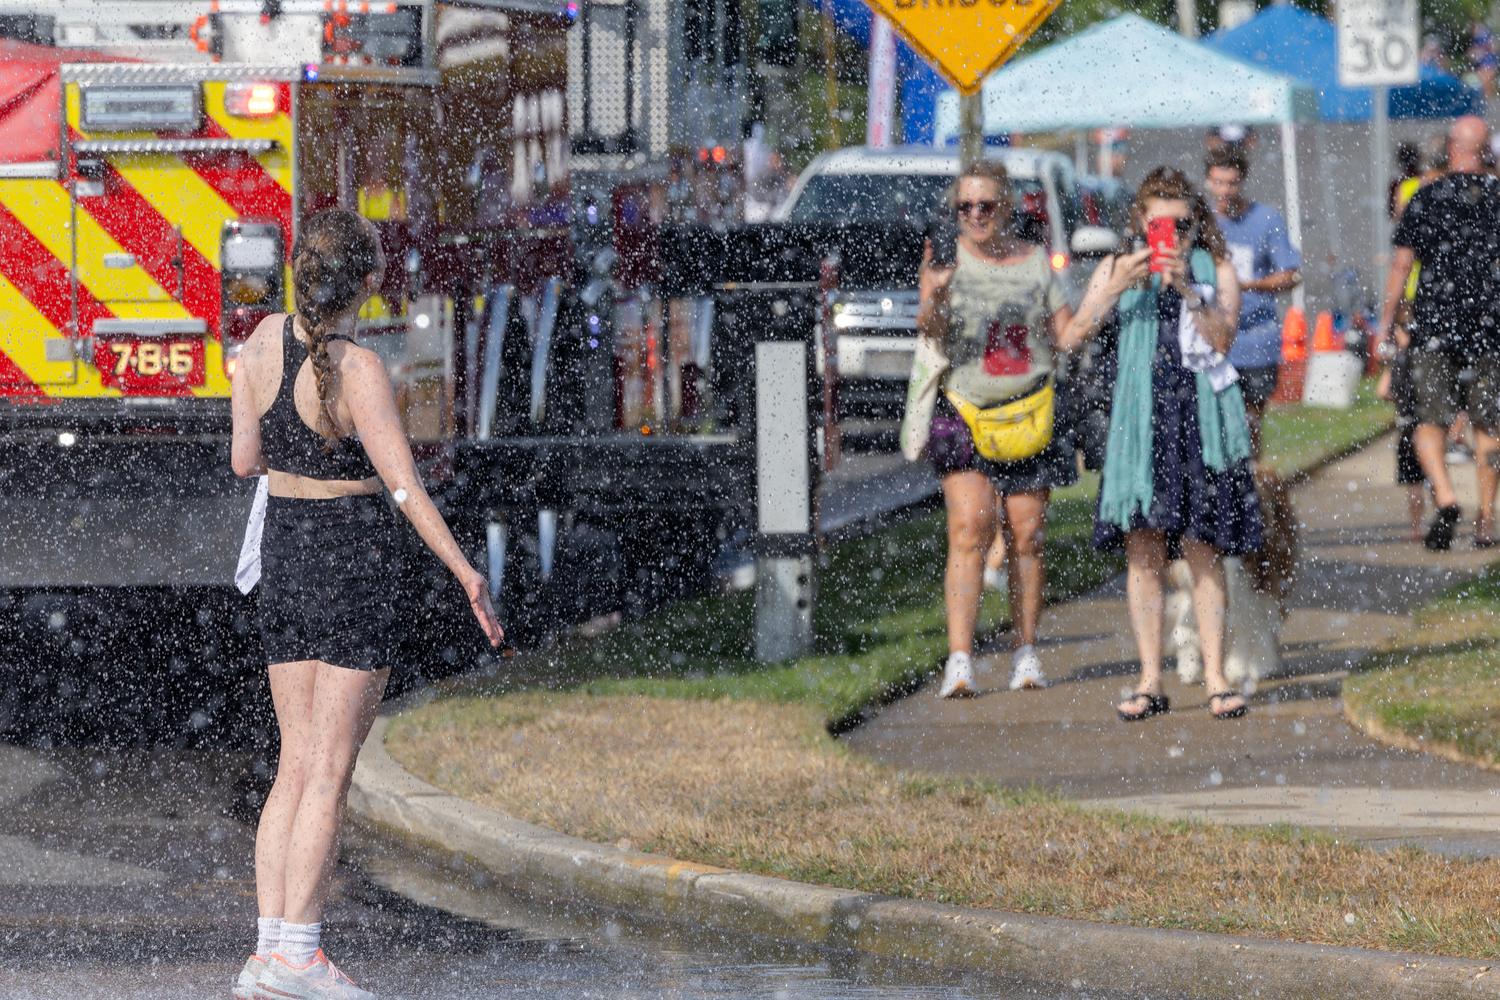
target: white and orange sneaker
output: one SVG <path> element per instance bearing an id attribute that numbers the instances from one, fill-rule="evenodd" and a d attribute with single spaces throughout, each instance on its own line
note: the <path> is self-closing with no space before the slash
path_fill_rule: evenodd
<path id="1" fill-rule="evenodd" d="M 247 960 L 238 977 L 236 984 L 232 989 L 232 996 L 237 1000 L 255 1000 L 256 995 L 255 991 L 256 985 L 266 966 L 266 961 L 253 953 Z"/>
<path id="2" fill-rule="evenodd" d="M 971 655 L 964 652 L 951 652 L 946 662 L 943 679 L 938 692 L 938 697 L 944 699 L 973 697 L 977 692 Z"/>
<path id="3" fill-rule="evenodd" d="M 309 966 L 301 968 L 290 966 L 278 955 L 271 955 L 256 985 L 256 1000 L 378 1000 L 374 994 L 360 989 L 329 961 L 320 948 Z"/>
<path id="4" fill-rule="evenodd" d="M 1008 687 L 1013 691 L 1025 689 L 1045 689 L 1048 684 L 1033 645 L 1027 644 L 1012 652 L 1012 672 Z"/>

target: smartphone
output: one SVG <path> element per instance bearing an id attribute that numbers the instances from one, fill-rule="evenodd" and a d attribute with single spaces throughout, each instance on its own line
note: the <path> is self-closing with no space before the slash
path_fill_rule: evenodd
<path id="1" fill-rule="evenodd" d="M 1160 273 L 1163 268 L 1163 259 L 1177 248 L 1176 235 L 1176 222 L 1173 218 L 1159 217 L 1147 221 L 1147 241 L 1153 253 L 1150 265 L 1150 273 Z"/>
<path id="2" fill-rule="evenodd" d="M 957 250 L 958 228 L 956 219 L 949 217 L 938 217 L 930 221 L 927 230 L 927 238 L 931 243 L 933 250 L 931 262 L 932 267 L 947 268 L 955 266 L 957 262 Z"/>

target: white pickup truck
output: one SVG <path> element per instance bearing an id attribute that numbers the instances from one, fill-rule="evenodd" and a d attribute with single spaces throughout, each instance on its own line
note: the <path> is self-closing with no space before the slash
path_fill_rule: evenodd
<path id="1" fill-rule="evenodd" d="M 772 221 L 782 222 L 906 222 L 919 227 L 944 210 L 945 193 L 959 173 L 957 152 L 927 147 L 903 147 L 877 150 L 854 146 L 822 154 L 807 167 Z M 865 417 L 900 417 L 915 343 L 916 273 L 905 286 L 881 290 L 839 293 L 833 304 L 842 415 Z M 986 154 L 1003 162 L 1014 186 L 1017 226 L 1021 236 L 1046 248 L 1070 301 L 1077 303 L 1089 270 L 1073 268 L 1075 255 L 1097 255 L 1113 248 L 1118 238 L 1111 229 L 1084 224 L 1082 203 L 1071 159 L 1050 151 L 990 147 Z"/>

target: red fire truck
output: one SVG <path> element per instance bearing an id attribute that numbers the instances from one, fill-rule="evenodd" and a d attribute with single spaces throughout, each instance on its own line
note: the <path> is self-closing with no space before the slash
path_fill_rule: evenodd
<path id="1" fill-rule="evenodd" d="M 399 387 L 409 430 L 437 472 L 452 471 L 453 442 L 474 424 L 478 313 L 496 287 L 524 302 L 552 278 L 571 280 L 565 99 L 569 10 L 531 0 L 395 3 L 225 1 L 144 5 L 103 1 L 85 8 L 60 4 L 54 17 L 0 18 L 0 28 L 27 40 L 0 39 L 0 482 L 0 585 L 11 587 L 226 584 L 231 578 L 248 495 L 226 472 L 229 380 L 239 347 L 263 316 L 289 308 L 288 255 L 301 218 L 336 205 L 359 211 L 379 228 L 389 262 L 384 286 L 364 315 L 360 335 L 385 356 Z"/>

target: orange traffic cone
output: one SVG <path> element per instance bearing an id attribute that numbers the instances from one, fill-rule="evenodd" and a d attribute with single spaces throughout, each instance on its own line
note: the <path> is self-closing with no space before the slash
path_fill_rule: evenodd
<path id="1" fill-rule="evenodd" d="M 1318 352 L 1343 350 L 1344 346 L 1335 335 L 1333 318 L 1330 312 L 1325 311 L 1319 313 L 1315 322 L 1313 342 L 1313 351 Z"/>
<path id="2" fill-rule="evenodd" d="M 1304 311 L 1294 306 L 1288 310 L 1284 323 L 1282 339 L 1282 360 L 1279 368 L 1277 389 L 1271 400 L 1277 403 L 1296 403 L 1302 399 L 1307 363 L 1307 323 Z"/>
<path id="3" fill-rule="evenodd" d="M 1284 361 L 1294 361 L 1305 360 L 1308 329 L 1305 313 L 1300 307 L 1290 307 L 1285 317 L 1282 338 L 1282 356 Z"/>

